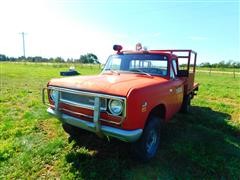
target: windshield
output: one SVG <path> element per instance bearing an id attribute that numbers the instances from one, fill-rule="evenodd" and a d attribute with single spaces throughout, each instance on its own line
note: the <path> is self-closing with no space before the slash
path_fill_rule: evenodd
<path id="1" fill-rule="evenodd" d="M 119 71 L 135 73 L 147 74 L 150 75 L 167 76 L 168 63 L 167 58 L 166 56 L 158 54 L 122 54 L 118 55 L 114 55 L 110 56 L 103 70 L 104 71 Z"/>

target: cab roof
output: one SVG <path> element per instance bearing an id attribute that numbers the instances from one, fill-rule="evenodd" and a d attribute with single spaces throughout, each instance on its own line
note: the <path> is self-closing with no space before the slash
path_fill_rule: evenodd
<path id="1" fill-rule="evenodd" d="M 190 55 L 193 53 L 195 56 L 196 58 L 197 53 L 194 51 L 190 49 L 170 49 L 166 50 L 142 50 L 138 51 L 134 50 L 130 50 L 120 51 L 116 53 L 119 54 L 159 54 L 175 57 L 182 58 L 186 58 L 190 59 Z M 174 53 L 186 53 L 189 55 L 177 55 Z"/>
<path id="2" fill-rule="evenodd" d="M 176 57 L 178 56 L 167 51 L 159 50 L 145 50 L 141 51 L 127 50 L 123 50 L 125 51 L 121 51 L 118 53 L 116 54 L 159 54 L 168 56 L 172 56 Z"/>

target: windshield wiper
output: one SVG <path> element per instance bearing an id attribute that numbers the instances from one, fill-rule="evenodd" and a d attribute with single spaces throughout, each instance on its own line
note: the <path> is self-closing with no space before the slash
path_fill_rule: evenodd
<path id="1" fill-rule="evenodd" d="M 129 71 L 135 72 L 146 75 L 152 77 L 152 75 L 139 69 L 130 69 Z"/>
<path id="2" fill-rule="evenodd" d="M 112 73 L 118 74 L 119 75 L 120 74 L 119 71 L 110 69 L 106 69 L 103 71 L 110 71 Z"/>

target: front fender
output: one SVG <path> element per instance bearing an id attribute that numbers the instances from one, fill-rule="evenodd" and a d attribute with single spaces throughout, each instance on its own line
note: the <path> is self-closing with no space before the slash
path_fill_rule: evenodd
<path id="1" fill-rule="evenodd" d="M 149 86 L 142 88 L 136 88 L 129 91 L 127 98 L 126 119 L 123 124 L 122 127 L 125 129 L 136 129 L 140 128 L 143 129 L 151 111 L 154 108 L 160 104 L 163 104 L 166 108 L 167 106 L 166 102 L 167 96 L 164 92 L 167 92 L 164 87 L 162 87 L 158 85 L 159 86 Z"/>

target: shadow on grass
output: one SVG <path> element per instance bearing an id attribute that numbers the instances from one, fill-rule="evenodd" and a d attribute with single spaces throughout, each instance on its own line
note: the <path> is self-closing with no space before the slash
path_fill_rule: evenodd
<path id="1" fill-rule="evenodd" d="M 129 154 L 129 144 L 114 140 L 108 141 L 99 139 L 93 134 L 86 134 L 82 135 L 81 139 L 74 143 L 72 150 L 66 156 L 67 162 L 71 163 L 71 172 L 75 173 L 76 178 L 81 177 L 85 179 L 137 179 L 142 178 L 146 179 L 167 178 L 196 178 L 203 177 L 207 178 L 211 177 L 218 178 L 240 178 L 240 147 L 239 130 L 234 128 L 227 123 L 230 119 L 230 115 L 223 113 L 214 111 L 209 108 L 193 106 L 190 114 L 186 115 L 178 114 L 163 128 L 161 144 L 157 156 L 152 161 L 146 164 L 142 164 L 133 160 Z"/>
<path id="2" fill-rule="evenodd" d="M 118 179 L 123 177 L 123 171 L 126 167 L 126 160 L 129 159 L 128 154 L 128 148 L 129 144 L 113 139 L 112 138 L 110 142 L 106 139 L 100 139 L 95 135 L 87 132 L 81 135 L 80 139 L 74 140 L 73 148 L 66 156 L 67 162 L 71 163 L 71 171 L 77 177 L 81 177 L 85 179 L 109 179 L 116 178 Z M 73 140 L 69 138 L 70 142 Z"/>

